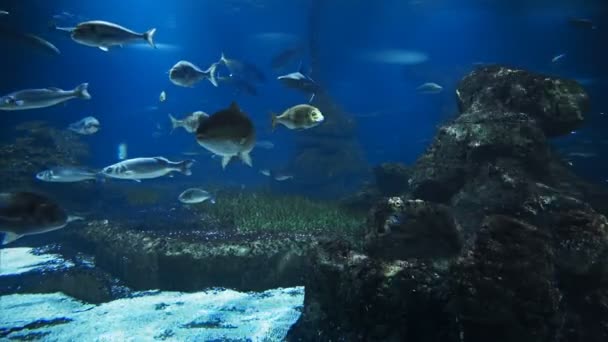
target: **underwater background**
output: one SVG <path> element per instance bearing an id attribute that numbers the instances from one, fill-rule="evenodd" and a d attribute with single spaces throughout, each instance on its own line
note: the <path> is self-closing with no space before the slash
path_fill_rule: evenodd
<path id="1" fill-rule="evenodd" d="M 91 100 L 75 99 L 49 108 L 0 112 L 0 192 L 30 191 L 50 196 L 70 214 L 84 218 L 54 232 L 26 236 L 2 247 L 0 258 L 0 339 L 222 341 L 226 340 L 499 341 L 608 341 L 608 220 L 608 164 L 603 162 L 608 130 L 607 2 L 600 0 L 523 1 L 367 0 L 84 1 L 0 0 L 0 34 L 2 70 L 0 96 L 24 89 L 55 87 L 68 90 L 87 82 Z M 199 110 L 211 115 L 229 107 L 233 100 L 254 124 L 257 144 L 251 153 L 252 167 L 235 158 L 223 169 L 220 158 L 198 144 L 196 135 L 172 126 L 169 114 L 179 119 Z M 126 159 L 157 156 L 173 161 L 194 160 L 190 177 L 179 173 L 139 182 L 107 178 L 71 183 L 41 181 L 35 174 L 53 167 L 83 167 L 97 171 Z M 75 42 L 66 30 L 88 20 L 105 20 L 141 33 L 156 27 L 154 49 L 143 40 L 104 51 Z M 181 87 L 170 81 L 169 70 L 180 60 L 188 60 L 204 70 L 220 60 L 222 54 L 263 74 L 256 81 L 218 65 L 217 77 L 239 77 L 244 83 L 202 81 L 191 87 Z M 270 117 L 300 103 L 318 107 L 326 119 L 316 127 L 296 131 L 280 125 L 273 131 Z M 312 95 L 284 85 L 277 77 L 298 71 L 314 80 L 318 90 Z M 93 135 L 79 135 L 67 127 L 87 116 L 98 118 L 101 128 Z M 215 200 L 189 205 L 177 199 L 188 187 L 207 190 Z M 22 33 L 35 34 L 57 47 L 59 55 L 23 40 Z M 99 325 L 89 331 L 72 328 L 83 322 Z M 113 318 L 101 322 L 104 310 Z"/>

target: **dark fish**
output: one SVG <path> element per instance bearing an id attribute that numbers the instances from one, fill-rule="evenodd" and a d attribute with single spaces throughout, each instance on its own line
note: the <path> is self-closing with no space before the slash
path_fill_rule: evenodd
<path id="1" fill-rule="evenodd" d="M 255 82 L 265 82 L 266 78 L 263 72 L 259 68 L 252 64 L 237 60 L 228 58 L 222 53 L 220 58 L 219 63 L 224 65 L 230 72 L 230 76 L 238 78 Z"/>
<path id="2" fill-rule="evenodd" d="M 251 83 L 246 80 L 236 77 L 229 77 L 231 76 L 223 77 L 221 76 L 217 78 L 219 82 L 229 85 L 233 87 L 237 90 L 237 95 L 242 92 L 243 92 L 251 96 L 258 96 L 257 88 Z"/>
<path id="3" fill-rule="evenodd" d="M 0 231 L 5 233 L 2 244 L 4 245 L 14 241 L 23 236 L 28 235 L 39 234 L 55 230 L 65 227 L 68 223 L 82 218 L 68 215 L 64 209 L 48 197 L 32 192 L 6 192 L 0 194 Z"/>
<path id="4" fill-rule="evenodd" d="M 50 42 L 42 38 L 32 34 L 19 32 L 5 27 L 0 27 L 0 39 L 5 41 L 9 41 L 22 46 L 33 49 L 52 56 L 60 55 L 60 50 Z"/>
<path id="5" fill-rule="evenodd" d="M 592 20 L 585 18 L 569 18 L 568 23 L 572 26 L 583 29 L 593 29 L 593 30 L 597 29 L 597 27 L 593 22 Z"/>
<path id="6" fill-rule="evenodd" d="M 232 157 L 238 157 L 247 165 L 252 166 L 252 161 L 249 153 L 255 146 L 255 129 L 251 120 L 243 113 L 234 101 L 229 108 L 218 111 L 206 119 L 201 121 L 196 133 L 197 142 L 202 146 L 214 154 L 222 157 L 222 166 L 224 169 Z"/>
<path id="7" fill-rule="evenodd" d="M 298 71 L 286 75 L 280 76 L 277 79 L 286 87 L 298 90 L 309 95 L 311 95 L 310 102 L 314 99 L 315 94 L 320 91 L 320 86 L 313 80 L 309 77 L 304 74 L 302 70 L 302 66 L 301 65 Z"/>
<path id="8" fill-rule="evenodd" d="M 302 47 L 291 47 L 293 48 L 288 48 L 282 51 L 272 58 L 271 67 L 276 70 L 286 67 L 290 63 L 300 57 L 302 53 Z"/>

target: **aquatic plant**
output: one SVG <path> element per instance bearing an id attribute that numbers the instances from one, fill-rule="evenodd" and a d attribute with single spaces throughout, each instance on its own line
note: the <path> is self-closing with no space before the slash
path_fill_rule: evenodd
<path id="1" fill-rule="evenodd" d="M 332 235 L 336 234 L 350 236 L 361 233 L 365 217 L 362 213 L 351 212 L 341 207 L 336 203 L 325 201 L 314 201 L 298 196 L 288 196 L 278 195 L 268 192 L 256 192 L 252 193 L 238 192 L 225 192 L 217 195 L 217 204 L 201 207 L 211 215 L 242 233 L 284 232 L 326 235 Z"/>

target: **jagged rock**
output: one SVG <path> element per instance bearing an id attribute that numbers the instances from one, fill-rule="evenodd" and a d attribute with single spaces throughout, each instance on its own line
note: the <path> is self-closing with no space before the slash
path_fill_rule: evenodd
<path id="1" fill-rule="evenodd" d="M 383 262 L 355 251 L 349 244 L 342 241 L 328 241 L 320 244 L 311 256 L 309 273 L 306 278 L 304 308 L 301 319 L 291 328 L 287 341 L 457 341 L 457 334 L 453 322 L 443 309 L 446 302 L 443 284 L 443 276 L 447 270 L 444 264 L 427 263 L 416 260 Z"/>
<path id="2" fill-rule="evenodd" d="M 555 282 L 554 251 L 551 246 L 551 236 L 539 228 L 505 216 L 496 215 L 486 219 L 476 237 L 474 245 L 451 269 L 453 277 L 452 290 L 454 294 L 450 307 L 460 319 L 466 341 L 543 341 L 556 340 L 562 318 L 559 309 L 562 295 Z"/>
<path id="3" fill-rule="evenodd" d="M 405 193 L 408 188 L 408 182 L 410 175 L 410 169 L 406 166 L 400 163 L 384 163 L 374 168 L 374 173 L 378 189 L 382 194 L 384 196 L 396 196 Z"/>
<path id="4" fill-rule="evenodd" d="M 371 210 L 368 220 L 366 236 L 366 247 L 371 256 L 385 259 L 432 258 L 454 257 L 459 253 L 462 246 L 462 239 L 459 226 L 454 220 L 448 208 L 445 206 L 417 200 L 405 200 L 400 197 L 392 197 L 378 203 L 375 208 Z"/>

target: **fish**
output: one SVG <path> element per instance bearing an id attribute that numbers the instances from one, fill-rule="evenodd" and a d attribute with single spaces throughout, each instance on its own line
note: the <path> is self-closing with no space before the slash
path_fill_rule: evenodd
<path id="1" fill-rule="evenodd" d="M 178 197 L 179 201 L 185 204 L 192 204 L 201 203 L 207 200 L 209 200 L 212 204 L 216 204 L 215 198 L 208 192 L 204 190 L 197 188 L 189 188 L 181 193 Z"/>
<path id="2" fill-rule="evenodd" d="M 564 54 L 560 54 L 552 58 L 551 62 L 555 64 L 556 63 L 560 62 L 566 55 L 565 52 Z"/>
<path id="3" fill-rule="evenodd" d="M 272 58 L 270 65 L 275 70 L 281 69 L 285 67 L 290 63 L 298 58 L 302 55 L 303 49 L 300 47 L 291 47 L 286 49 L 285 49 L 280 52 Z"/>
<path id="4" fill-rule="evenodd" d="M 222 51 L 218 64 L 223 64 L 230 72 L 230 76 L 240 78 L 246 80 L 250 80 L 256 82 L 263 82 L 267 80 L 263 72 L 258 68 L 255 65 L 241 61 L 236 60 L 227 58 Z"/>
<path id="5" fill-rule="evenodd" d="M 271 176 L 271 171 L 267 169 L 262 169 L 258 172 L 263 175 L 269 177 Z"/>
<path id="6" fill-rule="evenodd" d="M 74 167 L 55 167 L 50 169 L 42 171 L 36 174 L 36 179 L 47 182 L 58 182 L 65 183 L 78 182 L 92 180 L 102 180 L 98 176 L 98 172 L 92 171 L 84 168 Z"/>
<path id="7" fill-rule="evenodd" d="M 260 140 L 262 141 L 257 141 L 255 145 L 258 147 L 266 149 L 272 149 L 276 146 L 271 141 L 265 140 Z"/>
<path id="8" fill-rule="evenodd" d="M 4 10 L 0 10 L 0 16 L 8 15 L 10 14 L 9 12 Z"/>
<path id="9" fill-rule="evenodd" d="M 250 153 L 255 146 L 256 134 L 253 124 L 246 114 L 242 112 L 236 102 L 232 102 L 229 108 L 223 109 L 213 114 L 204 120 L 201 120 L 196 132 L 196 137 L 198 144 L 214 154 L 222 157 L 222 168 L 225 169 L 230 160 L 234 157 L 239 157 L 247 166 L 252 166 L 252 161 Z"/>
<path id="10" fill-rule="evenodd" d="M 595 30 L 598 28 L 597 27 L 591 19 L 585 18 L 571 18 L 567 20 L 569 21 L 568 22 L 571 26 L 583 29 L 590 29 Z"/>
<path id="11" fill-rule="evenodd" d="M 274 177 L 275 180 L 278 181 L 283 181 L 290 180 L 294 178 L 294 176 L 289 174 L 276 174 Z"/>
<path id="12" fill-rule="evenodd" d="M 435 83 L 432 82 L 428 82 L 423 84 L 416 88 L 417 91 L 424 94 L 435 94 L 440 93 L 443 89 L 444 88 Z"/>
<path id="13" fill-rule="evenodd" d="M 224 83 L 233 87 L 237 90 L 235 96 L 243 92 L 251 96 L 257 96 L 258 94 L 257 89 L 254 84 L 248 81 L 238 77 L 232 76 L 225 77 L 221 76 L 218 76 L 217 79 L 220 83 Z"/>
<path id="14" fill-rule="evenodd" d="M 301 64 L 299 70 L 285 75 L 279 76 L 277 78 L 285 87 L 298 90 L 311 96 L 309 102 L 312 102 L 315 96 L 320 90 L 320 86 L 313 80 L 309 77 L 304 74 Z"/>
<path id="15" fill-rule="evenodd" d="M 120 46 L 131 43 L 136 43 L 142 39 L 155 49 L 156 47 L 153 39 L 156 32 L 155 27 L 143 33 L 137 33 L 117 24 L 105 21 L 96 20 L 92 21 L 83 22 L 79 24 L 71 30 L 71 38 L 76 42 L 86 46 L 95 47 L 107 52 L 111 46 Z"/>
<path id="16" fill-rule="evenodd" d="M 61 54 L 60 50 L 54 45 L 50 42 L 38 36 L 33 34 L 20 32 L 15 30 L 4 27 L 0 27 L 0 39 L 18 44 L 20 47 L 24 47 L 32 49 L 43 53 L 52 56 L 56 56 Z"/>
<path id="17" fill-rule="evenodd" d="M 117 159 L 120 160 L 124 160 L 126 159 L 128 155 L 128 151 L 127 144 L 125 143 L 120 143 L 117 148 Z"/>
<path id="18" fill-rule="evenodd" d="M 388 49 L 386 50 L 381 50 L 370 52 L 363 53 L 359 58 L 363 60 L 369 62 L 382 63 L 389 64 L 412 65 L 420 64 L 425 62 L 429 59 L 427 54 L 423 52 L 418 51 L 394 49 Z"/>
<path id="19" fill-rule="evenodd" d="M 64 90 L 53 87 L 41 89 L 28 89 L 19 91 L 0 97 L 0 110 L 8 111 L 33 109 L 49 107 L 76 98 L 90 100 L 91 96 L 88 92 L 88 83 L 84 83 L 71 90 Z"/>
<path id="20" fill-rule="evenodd" d="M 89 116 L 70 124 L 68 127 L 69 130 L 82 135 L 90 135 L 96 133 L 100 128 L 100 122 L 95 117 Z"/>
<path id="21" fill-rule="evenodd" d="M 166 95 L 165 91 L 162 91 L 159 96 L 159 101 L 162 102 L 166 101 Z"/>
<path id="22" fill-rule="evenodd" d="M 0 232 L 4 232 L 5 235 L 2 241 L 2 246 L 10 243 L 24 236 L 45 233 L 63 228 L 71 222 L 84 219 L 81 217 L 68 215 L 65 209 L 64 209 L 52 199 L 44 195 L 33 192 L 4 192 L 0 194 Z"/>
<path id="23" fill-rule="evenodd" d="M 172 162 L 163 157 L 144 157 L 125 160 L 115 164 L 106 167 L 102 169 L 101 174 L 107 176 L 105 177 L 129 180 L 133 180 L 139 182 L 143 179 L 151 179 L 161 177 L 175 171 L 180 172 L 188 176 L 192 174 L 191 167 L 194 162 L 193 160 L 186 160 L 178 162 Z"/>
<path id="24" fill-rule="evenodd" d="M 213 63 L 208 69 L 204 71 L 189 61 L 181 60 L 174 65 L 169 71 L 169 78 L 174 85 L 185 87 L 193 87 L 197 83 L 204 79 L 208 79 L 210 83 L 216 87 L 218 86 L 218 82 L 216 78 L 217 63 Z"/>
<path id="25" fill-rule="evenodd" d="M 324 116 L 318 108 L 307 104 L 301 104 L 289 108 L 280 115 L 271 114 L 271 120 L 272 130 L 275 130 L 277 124 L 281 124 L 290 129 L 308 129 L 318 125 L 324 121 Z"/>
<path id="26" fill-rule="evenodd" d="M 199 125 L 200 121 L 205 119 L 209 117 L 207 113 L 200 111 L 196 111 L 183 119 L 179 120 L 174 117 L 170 114 L 168 114 L 170 120 L 172 125 L 172 129 L 171 132 L 177 128 L 181 127 L 185 129 L 189 133 L 195 133 Z"/>

